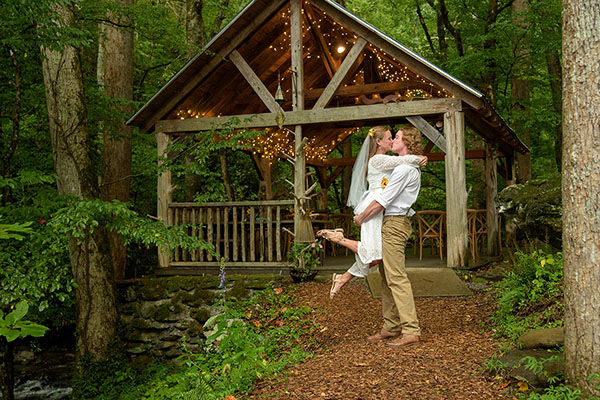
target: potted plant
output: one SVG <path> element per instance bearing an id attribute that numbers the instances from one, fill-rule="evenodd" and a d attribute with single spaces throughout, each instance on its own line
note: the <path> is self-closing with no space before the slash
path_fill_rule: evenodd
<path id="1" fill-rule="evenodd" d="M 318 239 L 312 242 L 294 242 L 287 254 L 290 265 L 290 275 L 296 283 L 314 279 L 322 262 L 323 250 L 323 246 Z"/>

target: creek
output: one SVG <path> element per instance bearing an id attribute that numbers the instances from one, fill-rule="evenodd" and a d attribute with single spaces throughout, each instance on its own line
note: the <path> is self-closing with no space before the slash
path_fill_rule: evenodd
<path id="1" fill-rule="evenodd" d="M 58 400 L 69 399 L 72 393 L 72 378 L 74 366 L 74 355 L 71 353 L 57 351 L 55 352 L 43 352 L 36 354 L 29 352 L 22 352 L 16 356 L 20 362 L 15 362 L 15 400 Z"/>

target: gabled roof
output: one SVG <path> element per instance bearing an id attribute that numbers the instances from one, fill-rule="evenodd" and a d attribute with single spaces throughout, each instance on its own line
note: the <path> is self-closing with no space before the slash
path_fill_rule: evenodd
<path id="1" fill-rule="evenodd" d="M 302 4 L 303 20 L 303 55 L 305 108 L 337 109 L 381 102 L 414 102 L 420 99 L 455 98 L 461 100 L 466 122 L 486 140 L 495 143 L 505 154 L 514 150 L 524 153 L 529 150 L 489 104 L 481 93 L 447 73 L 330 0 L 304 0 Z M 291 110 L 291 93 L 294 75 L 291 69 L 289 14 L 289 0 L 253 0 L 243 10 L 140 109 L 127 122 L 147 132 L 153 130 L 157 121 L 261 114 L 273 112 L 273 102 L 269 103 L 248 81 L 250 75 L 272 95 L 280 83 L 286 101 L 280 106 L 284 111 Z M 382 117 L 374 120 L 337 121 L 309 126 L 302 132 L 311 139 L 312 146 L 325 156 L 340 142 L 360 126 L 400 122 Z M 346 77 L 325 104 L 318 104 L 320 97 L 339 68 L 347 68 Z M 273 126 L 269 140 L 286 141 L 286 132 Z M 351 65 L 344 65 L 344 60 L 354 51 Z M 292 147 L 289 136 L 286 144 L 281 142 L 281 148 Z M 241 72 L 246 66 L 250 74 Z M 429 119 L 440 118 L 430 114 Z"/>

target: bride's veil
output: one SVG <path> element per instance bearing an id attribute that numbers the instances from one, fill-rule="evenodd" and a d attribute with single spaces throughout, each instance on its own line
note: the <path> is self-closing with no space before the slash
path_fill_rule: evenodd
<path id="1" fill-rule="evenodd" d="M 369 152 L 369 142 L 370 136 L 367 135 L 357 156 L 354 164 L 347 205 L 354 208 L 360 201 L 367 188 L 368 185 L 366 177 L 366 170 Z"/>

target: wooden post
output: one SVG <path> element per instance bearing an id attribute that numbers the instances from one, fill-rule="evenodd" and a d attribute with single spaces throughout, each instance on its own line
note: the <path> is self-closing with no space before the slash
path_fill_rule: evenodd
<path id="1" fill-rule="evenodd" d="M 447 143 L 447 152 L 445 160 L 446 192 L 447 216 L 447 266 L 452 268 L 468 266 L 468 238 L 467 205 L 465 155 L 464 112 L 446 112 L 444 116 L 444 132 Z"/>
<path id="2" fill-rule="evenodd" d="M 158 172 L 157 191 L 157 216 L 163 223 L 168 224 L 168 209 L 169 205 L 172 201 L 172 195 L 173 189 L 171 181 L 171 171 Z M 159 168 L 163 163 L 163 158 L 166 157 L 166 152 L 170 139 L 169 135 L 163 133 L 161 124 L 156 125 L 156 137 Z M 159 247 L 158 251 L 159 267 L 169 267 L 169 249 L 165 249 L 164 247 Z"/>
<path id="3" fill-rule="evenodd" d="M 295 130 L 294 190 L 295 197 L 294 214 L 294 228 L 295 242 L 306 242 L 314 240 L 314 236 L 309 216 L 307 212 L 308 203 L 306 197 L 305 177 L 306 175 L 305 157 L 303 149 L 302 125 L 296 125 Z M 292 102 L 294 111 L 304 111 L 304 83 L 302 49 L 302 27 L 301 0 L 290 0 L 291 57 L 292 77 Z"/>
<path id="4" fill-rule="evenodd" d="M 487 143 L 486 144 L 485 172 L 486 180 L 486 197 L 487 219 L 487 254 L 491 256 L 495 256 L 499 254 L 499 244 L 498 237 L 499 233 L 498 218 L 498 213 L 496 207 L 495 198 L 497 194 L 497 166 L 496 162 L 497 156 L 497 146 Z"/>

